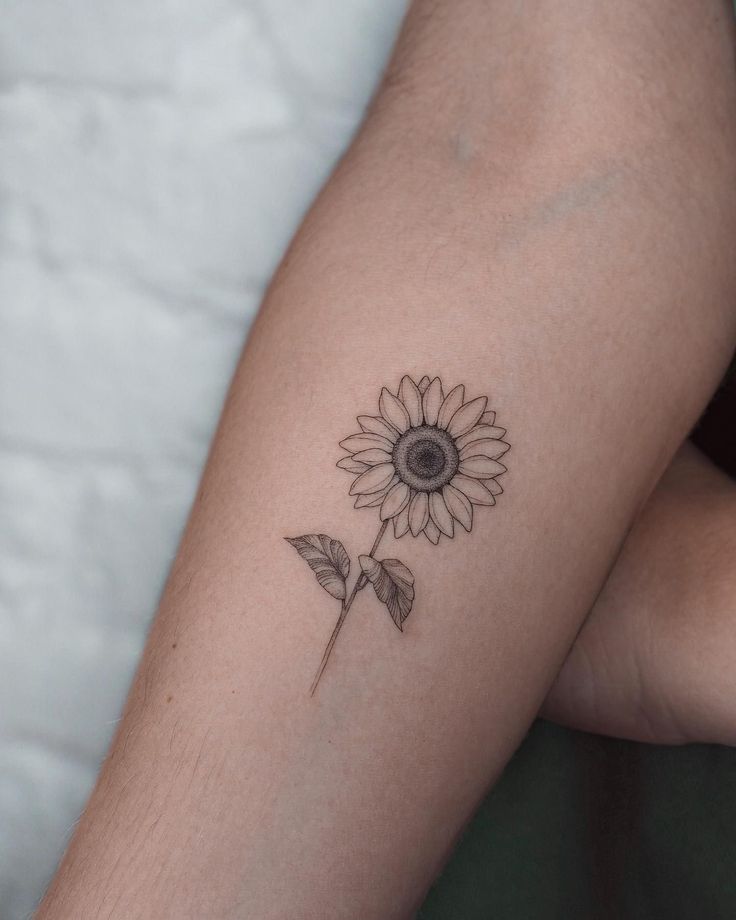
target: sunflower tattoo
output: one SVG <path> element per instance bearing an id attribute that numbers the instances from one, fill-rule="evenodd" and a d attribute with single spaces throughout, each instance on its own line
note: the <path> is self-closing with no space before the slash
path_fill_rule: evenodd
<path id="1" fill-rule="evenodd" d="M 357 508 L 378 508 L 381 525 L 370 552 L 357 558 L 361 570 L 348 596 L 349 555 L 340 541 L 319 533 L 286 539 L 307 562 L 322 587 L 341 603 L 340 614 L 309 692 L 314 694 L 346 616 L 358 592 L 370 582 L 379 600 L 385 604 L 396 626 L 401 630 L 414 602 L 414 575 L 400 560 L 374 558 L 390 522 L 396 539 L 423 534 L 432 544 L 438 544 L 442 536 L 454 537 L 456 521 L 469 533 L 473 523 L 473 506 L 493 506 L 502 489 L 496 479 L 507 470 L 500 460 L 509 448 L 505 429 L 495 426 L 495 412 L 488 410 L 485 395 L 466 401 L 464 385 L 458 385 L 445 394 L 441 379 L 425 377 L 417 384 L 408 376 L 403 377 L 396 395 L 384 387 L 378 401 L 379 414 L 358 416 L 359 431 L 339 443 L 347 453 L 336 466 L 356 476 L 350 488 Z"/>

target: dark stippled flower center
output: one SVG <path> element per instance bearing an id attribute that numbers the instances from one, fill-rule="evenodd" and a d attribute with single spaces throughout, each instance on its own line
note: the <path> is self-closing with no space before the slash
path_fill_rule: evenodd
<path id="1" fill-rule="evenodd" d="M 424 425 L 409 429 L 400 436 L 394 447 L 392 459 L 399 478 L 413 489 L 428 492 L 435 491 L 441 488 L 451 480 L 457 471 L 459 464 L 458 452 L 453 439 L 447 432 L 434 426 Z"/>

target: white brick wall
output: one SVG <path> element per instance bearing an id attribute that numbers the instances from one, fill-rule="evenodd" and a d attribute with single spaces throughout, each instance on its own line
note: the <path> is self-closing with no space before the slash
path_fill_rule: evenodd
<path id="1" fill-rule="evenodd" d="M 390 44 L 405 3 L 399 0 L 5 0 L 0 18 L 0 920 L 19 920 L 32 910 L 84 801 L 114 724 L 187 509 L 233 363 L 266 282 L 302 212 L 355 126 Z"/>

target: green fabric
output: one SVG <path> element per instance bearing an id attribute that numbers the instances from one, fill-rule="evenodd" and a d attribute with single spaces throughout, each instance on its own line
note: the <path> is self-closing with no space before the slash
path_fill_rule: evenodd
<path id="1" fill-rule="evenodd" d="M 736 832 L 732 826 L 736 808 L 736 751 L 718 746 L 656 747 L 604 739 L 564 730 L 539 720 L 516 755 L 498 785 L 482 804 L 441 878 L 432 889 L 418 915 L 419 920 L 664 920 L 733 920 L 736 916 Z"/>

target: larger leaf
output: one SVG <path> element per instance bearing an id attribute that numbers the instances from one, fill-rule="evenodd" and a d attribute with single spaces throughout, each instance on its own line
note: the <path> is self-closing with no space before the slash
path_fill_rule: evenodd
<path id="1" fill-rule="evenodd" d="M 344 600 L 346 596 L 346 582 L 350 569 L 350 562 L 348 554 L 340 541 L 323 534 L 310 534 L 292 538 L 285 538 L 297 551 L 314 572 L 319 583 L 329 594 L 339 600 Z"/>
<path id="2" fill-rule="evenodd" d="M 396 559 L 377 560 L 370 556 L 360 555 L 359 560 L 362 571 L 371 583 L 377 596 L 387 607 L 394 622 L 399 629 L 403 631 L 403 624 L 411 610 L 414 598 L 414 577 L 410 570 L 401 562 Z"/>

